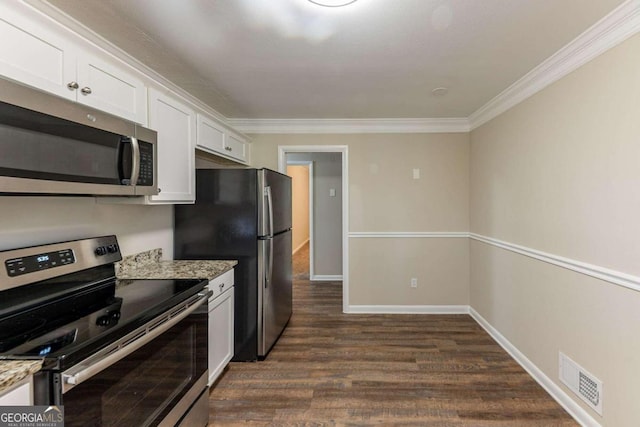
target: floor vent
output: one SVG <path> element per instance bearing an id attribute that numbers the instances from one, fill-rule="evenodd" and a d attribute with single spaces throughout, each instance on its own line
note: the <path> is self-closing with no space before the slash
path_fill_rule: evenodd
<path id="1" fill-rule="evenodd" d="M 603 390 L 602 382 L 560 351 L 559 364 L 559 372 L 560 380 L 579 397 L 599 414 L 602 415 L 602 406 Z"/>

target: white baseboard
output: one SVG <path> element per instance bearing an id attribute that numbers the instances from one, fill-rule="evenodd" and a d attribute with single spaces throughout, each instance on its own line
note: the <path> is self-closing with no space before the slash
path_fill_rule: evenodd
<path id="1" fill-rule="evenodd" d="M 343 275 L 313 275 L 310 277 L 310 281 L 342 281 L 343 279 Z"/>
<path id="2" fill-rule="evenodd" d="M 306 245 L 310 242 L 310 239 L 306 239 L 303 243 L 293 250 L 292 254 L 294 254 L 294 255 Z"/>
<path id="3" fill-rule="evenodd" d="M 469 306 L 465 305 L 349 305 L 346 313 L 377 314 L 469 314 Z"/>
<path id="4" fill-rule="evenodd" d="M 469 308 L 469 313 L 476 322 L 487 331 L 491 337 L 533 377 L 578 423 L 585 427 L 601 427 L 601 425 L 584 409 L 577 403 L 521 352 L 508 340 L 473 308 Z"/>

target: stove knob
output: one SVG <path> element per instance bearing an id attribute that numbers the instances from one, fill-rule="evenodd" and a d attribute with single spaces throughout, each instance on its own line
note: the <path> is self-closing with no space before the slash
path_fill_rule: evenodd
<path id="1" fill-rule="evenodd" d="M 111 322 L 111 318 L 107 315 L 103 315 L 105 316 L 101 316 L 96 319 L 96 324 L 99 326 L 109 326 Z"/>
<path id="2" fill-rule="evenodd" d="M 120 319 L 121 315 L 120 311 L 114 311 L 109 314 L 111 318 L 111 319 L 116 320 Z"/>
<path id="3" fill-rule="evenodd" d="M 114 253 L 118 251 L 118 247 L 117 244 L 112 244 L 107 246 L 107 251 L 110 253 Z"/>
<path id="4" fill-rule="evenodd" d="M 99 247 L 95 249 L 95 254 L 98 256 L 106 255 L 107 251 L 106 247 L 102 246 Z"/>

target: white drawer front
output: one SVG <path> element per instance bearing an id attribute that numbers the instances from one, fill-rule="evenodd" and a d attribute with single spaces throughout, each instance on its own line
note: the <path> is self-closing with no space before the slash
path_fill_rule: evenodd
<path id="1" fill-rule="evenodd" d="M 209 282 L 209 287 L 213 292 L 212 298 L 214 298 L 222 293 L 229 288 L 234 286 L 234 270 L 232 269 L 214 279 Z"/>

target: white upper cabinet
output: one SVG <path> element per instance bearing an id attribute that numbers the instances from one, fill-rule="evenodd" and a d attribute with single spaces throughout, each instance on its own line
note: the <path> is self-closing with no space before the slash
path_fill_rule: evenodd
<path id="1" fill-rule="evenodd" d="M 141 124 L 147 124 L 146 93 L 146 88 L 143 81 L 119 67 L 89 54 L 83 54 L 77 59 L 77 82 L 79 87 L 76 89 L 77 101 L 95 108 Z"/>
<path id="2" fill-rule="evenodd" d="M 198 123 L 197 144 L 197 148 L 210 152 L 217 153 L 224 153 L 225 131 L 221 125 L 205 116 L 199 113 L 197 117 Z"/>
<path id="3" fill-rule="evenodd" d="M 147 120 L 146 99 L 146 89 L 143 81 L 123 64 L 118 64 L 115 60 L 110 63 L 100 59 L 80 47 L 66 31 L 41 15 L 34 13 L 27 13 L 19 2 L 0 2 L 0 74 L 4 77 L 68 99 L 76 101 L 114 115 L 145 125 Z"/>
<path id="4" fill-rule="evenodd" d="M 70 77 L 75 76 L 76 52 L 69 48 L 69 43 L 57 32 L 52 29 L 50 23 L 38 16 L 25 17 L 13 8 L 18 2 L 1 2 L 0 7 L 0 72 L 3 76 L 69 99 L 75 99 L 75 93 L 67 87 Z"/>
<path id="5" fill-rule="evenodd" d="M 225 149 L 229 156 L 242 162 L 246 163 L 248 159 L 247 152 L 248 148 L 248 144 L 239 137 L 232 133 L 228 133 L 225 143 Z"/>
<path id="6" fill-rule="evenodd" d="M 147 196 L 148 203 L 193 203 L 195 199 L 195 151 L 196 129 L 196 113 L 185 104 L 173 97 L 160 92 L 154 89 L 149 89 L 149 127 L 158 132 L 158 186 L 161 192 L 156 196 Z"/>
<path id="7" fill-rule="evenodd" d="M 201 150 L 207 152 L 227 158 L 243 164 L 248 164 L 248 144 L 238 136 L 231 132 L 218 122 L 211 118 L 202 114 L 198 114 L 198 130 L 196 147 Z"/>

